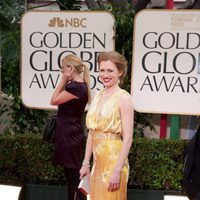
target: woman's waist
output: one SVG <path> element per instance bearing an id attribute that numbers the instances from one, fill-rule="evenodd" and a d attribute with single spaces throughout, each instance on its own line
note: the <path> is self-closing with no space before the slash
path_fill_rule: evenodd
<path id="1" fill-rule="evenodd" d="M 92 137 L 92 138 L 97 139 L 104 139 L 117 140 L 121 140 L 122 138 L 120 133 L 108 132 L 99 131 L 95 130 L 90 130 L 89 132 Z"/>

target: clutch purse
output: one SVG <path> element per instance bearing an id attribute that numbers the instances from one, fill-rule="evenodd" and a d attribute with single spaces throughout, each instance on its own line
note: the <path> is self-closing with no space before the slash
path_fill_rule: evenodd
<path id="1" fill-rule="evenodd" d="M 58 113 L 54 113 L 48 120 L 45 126 L 43 133 L 43 140 L 44 140 L 50 143 L 53 143 L 55 135 L 56 128 L 57 114 Z"/>
<path id="2" fill-rule="evenodd" d="M 86 195 L 90 194 L 90 180 L 89 175 L 88 177 L 87 175 L 83 177 L 80 182 L 78 186 L 78 188 L 82 193 Z"/>

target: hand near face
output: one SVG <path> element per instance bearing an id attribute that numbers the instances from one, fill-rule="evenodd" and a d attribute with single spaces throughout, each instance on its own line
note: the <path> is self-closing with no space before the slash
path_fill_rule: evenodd
<path id="1" fill-rule="evenodd" d="M 62 72 L 62 80 L 67 81 L 65 82 L 72 80 L 72 76 L 74 69 L 73 68 L 69 66 L 70 67 L 66 66 L 68 67 L 63 68 L 61 72 Z"/>

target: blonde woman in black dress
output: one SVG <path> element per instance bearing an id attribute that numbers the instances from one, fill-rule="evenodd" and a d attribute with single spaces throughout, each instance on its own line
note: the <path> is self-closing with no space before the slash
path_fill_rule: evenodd
<path id="1" fill-rule="evenodd" d="M 72 200 L 77 199 L 81 200 L 85 197 L 77 189 L 79 182 L 79 170 L 81 166 L 81 158 L 82 150 L 84 139 L 82 124 L 82 117 L 87 103 L 90 102 L 89 73 L 87 68 L 82 61 L 78 56 L 71 54 L 73 55 L 68 55 L 62 59 L 62 66 L 61 70 L 62 74 L 62 77 L 60 82 L 53 93 L 51 100 L 51 105 L 58 105 L 58 109 L 56 129 L 56 134 L 54 142 L 54 149 L 53 162 L 55 165 L 59 165 L 63 167 L 66 176 L 68 189 L 68 200 Z"/>

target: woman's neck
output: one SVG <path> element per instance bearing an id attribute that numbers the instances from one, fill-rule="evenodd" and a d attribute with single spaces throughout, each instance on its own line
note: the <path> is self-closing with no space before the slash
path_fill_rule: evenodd
<path id="1" fill-rule="evenodd" d="M 111 87 L 105 87 L 105 89 L 104 89 L 106 93 L 112 93 L 120 89 L 119 85 L 118 84 Z"/>
<path id="2" fill-rule="evenodd" d="M 84 81 L 80 75 L 75 75 L 72 77 L 72 81 L 80 82 L 84 82 Z"/>

